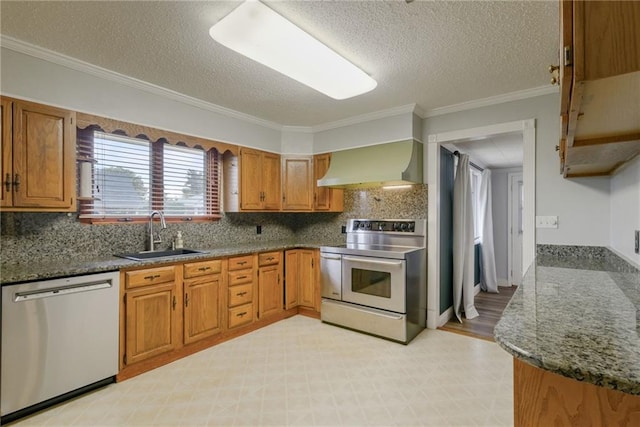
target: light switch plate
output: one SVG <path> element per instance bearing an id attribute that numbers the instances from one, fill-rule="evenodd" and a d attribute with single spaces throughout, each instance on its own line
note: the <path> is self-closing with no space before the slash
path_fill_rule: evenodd
<path id="1" fill-rule="evenodd" d="M 635 230 L 635 240 L 634 249 L 636 254 L 640 254 L 640 230 Z"/>
<path id="2" fill-rule="evenodd" d="M 558 228 L 558 216 L 536 216 L 536 228 Z"/>

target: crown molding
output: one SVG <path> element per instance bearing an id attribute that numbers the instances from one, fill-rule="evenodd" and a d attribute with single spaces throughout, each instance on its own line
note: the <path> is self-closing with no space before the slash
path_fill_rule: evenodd
<path id="1" fill-rule="evenodd" d="M 400 106 L 313 126 L 293 126 L 283 125 L 182 94 L 178 92 L 103 68 L 5 35 L 0 35 L 0 47 L 5 48 L 101 78 L 141 90 L 201 109 L 246 122 L 279 131 L 285 131 L 303 133 L 314 133 L 385 118 L 410 113 L 415 114 L 421 118 L 426 118 L 519 100 L 559 92 L 558 86 L 543 86 L 437 108 L 426 110 L 416 104 L 409 104 Z"/>
<path id="2" fill-rule="evenodd" d="M 517 91 L 499 95 L 451 105 L 427 110 L 424 115 L 420 116 L 423 118 L 433 117 L 446 114 L 468 110 L 520 100 L 559 92 L 559 87 L 549 85 Z"/>
<path id="3" fill-rule="evenodd" d="M 310 134 L 314 133 L 314 131 L 313 127 L 309 126 L 301 126 L 283 125 L 282 127 L 282 131 L 284 132 L 288 132 L 303 133 Z"/>
<path id="4" fill-rule="evenodd" d="M 314 133 L 338 128 L 384 118 L 396 116 L 402 114 L 411 113 L 415 112 L 417 105 L 415 104 L 409 104 L 401 106 L 369 113 L 335 121 L 313 126 L 311 128 Z"/>
<path id="5" fill-rule="evenodd" d="M 224 107 L 182 94 L 178 92 L 128 76 L 67 56 L 57 52 L 34 45 L 5 35 L 0 35 L 0 46 L 18 52 L 78 71 L 144 91 L 205 110 L 261 126 L 281 131 L 283 127 L 279 124 Z"/>

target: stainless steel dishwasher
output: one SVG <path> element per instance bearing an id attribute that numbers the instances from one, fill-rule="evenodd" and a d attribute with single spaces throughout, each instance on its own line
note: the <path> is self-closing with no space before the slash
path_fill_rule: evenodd
<path id="1" fill-rule="evenodd" d="M 2 423 L 6 423 L 51 405 L 114 381 L 118 370 L 119 272 L 111 272 L 2 286 L 2 326 L 0 412 Z"/>

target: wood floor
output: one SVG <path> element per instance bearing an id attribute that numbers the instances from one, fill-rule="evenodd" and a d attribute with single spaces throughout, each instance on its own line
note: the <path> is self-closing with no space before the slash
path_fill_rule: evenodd
<path id="1" fill-rule="evenodd" d="M 517 287 L 514 286 L 510 287 L 499 287 L 499 294 L 483 292 L 478 293 L 475 298 L 475 306 L 480 316 L 470 320 L 463 317 L 463 323 L 460 323 L 455 316 L 448 322 L 439 329 L 488 340 L 493 342 L 493 331 L 495 326 L 500 318 L 503 311 L 511 298 Z"/>

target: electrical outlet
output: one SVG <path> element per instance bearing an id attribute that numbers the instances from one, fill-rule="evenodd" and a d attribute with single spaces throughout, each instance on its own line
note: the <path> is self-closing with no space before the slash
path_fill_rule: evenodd
<path id="1" fill-rule="evenodd" d="M 261 225 L 257 225 L 256 228 L 256 232 L 257 234 L 261 234 L 262 232 L 262 227 Z"/>
<path id="2" fill-rule="evenodd" d="M 536 228 L 558 228 L 558 216 L 536 216 Z"/>
<path id="3" fill-rule="evenodd" d="M 341 227 L 341 233 L 345 234 L 346 232 L 346 227 L 347 226 L 343 225 Z"/>
<path id="4" fill-rule="evenodd" d="M 635 252 L 636 254 L 640 254 L 640 230 L 635 230 Z"/>

